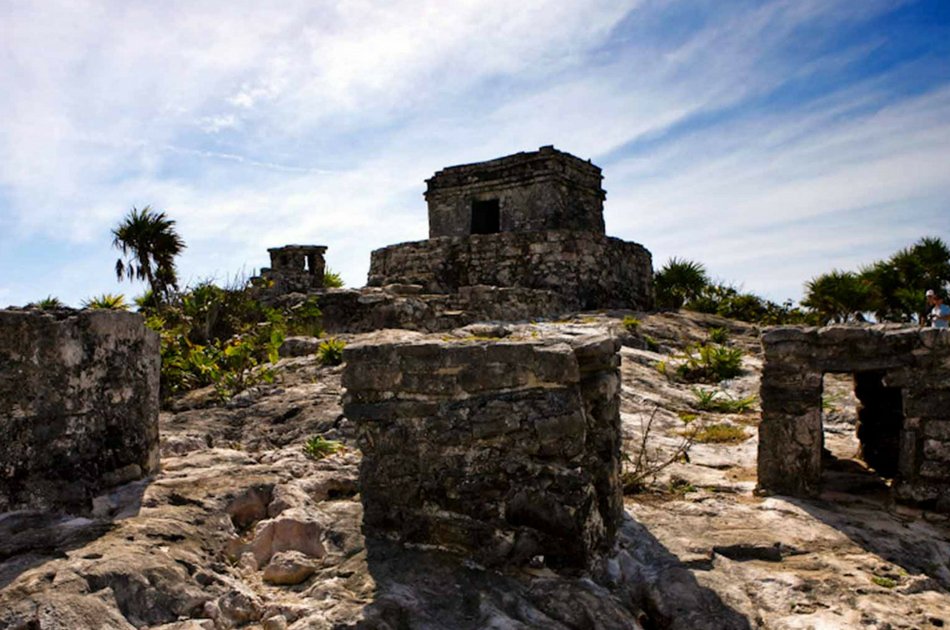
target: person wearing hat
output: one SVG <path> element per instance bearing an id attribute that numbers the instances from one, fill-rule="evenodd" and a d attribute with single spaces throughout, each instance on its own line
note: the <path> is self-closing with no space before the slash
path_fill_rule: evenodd
<path id="1" fill-rule="evenodd" d="M 932 327 L 947 329 L 950 325 L 950 306 L 944 304 L 941 296 L 931 289 L 926 291 L 926 295 L 928 303 L 932 308 L 928 317 L 931 323 Z"/>

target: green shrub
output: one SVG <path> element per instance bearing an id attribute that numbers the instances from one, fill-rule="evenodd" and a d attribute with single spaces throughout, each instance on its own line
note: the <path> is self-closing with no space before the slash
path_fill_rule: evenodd
<path id="1" fill-rule="evenodd" d="M 630 333 L 636 333 L 641 323 L 639 319 L 630 315 L 626 315 L 622 320 L 622 324 L 626 330 Z"/>
<path id="2" fill-rule="evenodd" d="M 756 400 L 756 396 L 751 396 L 740 398 L 734 398 L 722 391 L 713 390 L 709 390 L 697 387 L 692 390 L 696 399 L 694 407 L 700 410 L 705 411 L 728 413 L 744 413 L 752 409 Z"/>
<path id="3" fill-rule="evenodd" d="M 871 579 L 873 583 L 884 588 L 890 589 L 895 588 L 899 583 L 895 580 L 887 577 L 873 576 Z"/>
<path id="4" fill-rule="evenodd" d="M 329 456 L 337 452 L 344 450 L 344 446 L 340 441 L 328 440 L 321 436 L 313 436 L 304 444 L 303 449 L 307 457 L 315 460 L 319 460 Z"/>
<path id="5" fill-rule="evenodd" d="M 95 296 L 83 302 L 82 307 L 88 309 L 120 310 L 124 311 L 129 309 L 129 305 L 125 301 L 124 295 L 120 294 L 115 294 L 105 293 L 98 296 Z"/>
<path id="6" fill-rule="evenodd" d="M 65 304 L 63 303 L 56 297 L 50 295 L 45 298 L 40 300 L 35 303 L 36 308 L 43 310 L 53 310 L 65 308 Z"/>
<path id="7" fill-rule="evenodd" d="M 690 345 L 686 347 L 685 354 L 675 357 L 679 362 L 676 368 L 676 377 L 687 382 L 701 382 L 714 383 L 740 375 L 742 371 L 741 365 L 742 357 L 741 349 L 711 344 L 706 344 L 699 346 Z"/>
<path id="8" fill-rule="evenodd" d="M 646 345 L 647 349 L 652 352 L 658 352 L 660 349 L 660 344 L 656 339 L 649 335 L 643 335 L 642 337 Z"/>
<path id="9" fill-rule="evenodd" d="M 748 436 L 742 428 L 733 425 L 722 423 L 716 423 L 704 426 L 697 430 L 693 436 L 694 441 L 700 443 L 737 443 L 747 440 Z"/>
<path id="10" fill-rule="evenodd" d="M 713 327 L 708 332 L 709 341 L 718 344 L 725 344 L 727 341 L 729 336 L 727 328 L 722 327 Z"/>
<path id="11" fill-rule="evenodd" d="M 322 331 L 322 313 L 319 307 L 319 299 L 315 296 L 310 296 L 304 301 L 290 308 L 286 320 L 288 334 L 292 335 L 319 336 Z"/>
<path id="12" fill-rule="evenodd" d="M 344 287 L 344 282 L 342 277 L 339 273 L 334 271 L 327 267 L 324 272 L 323 281 L 323 286 L 327 288 L 340 288 Z"/>
<path id="13" fill-rule="evenodd" d="M 336 338 L 328 338 L 321 342 L 317 348 L 316 355 L 321 364 L 330 366 L 342 364 L 342 359 L 343 351 L 346 345 L 344 341 Z"/>

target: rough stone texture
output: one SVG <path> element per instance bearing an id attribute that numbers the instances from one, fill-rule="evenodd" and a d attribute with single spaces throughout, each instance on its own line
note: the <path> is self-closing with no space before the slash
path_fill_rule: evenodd
<path id="1" fill-rule="evenodd" d="M 0 512 L 24 508 L 85 510 L 91 507 L 91 499 L 99 490 L 156 473 L 159 467 L 158 450 L 159 335 L 145 328 L 141 315 L 103 310 L 77 311 L 0 310 L 0 436 Z"/>
<path id="2" fill-rule="evenodd" d="M 310 245 L 289 245 L 281 247 L 268 249 L 271 262 L 271 268 L 262 268 L 259 280 L 263 287 L 263 294 L 270 296 L 276 296 L 294 292 L 305 292 L 323 287 L 324 282 L 326 246 Z"/>
<path id="3" fill-rule="evenodd" d="M 856 394 L 861 403 L 858 413 L 858 431 L 866 461 L 884 475 L 893 476 L 896 497 L 932 506 L 942 511 L 950 511 L 950 469 L 944 456 L 950 446 L 950 332 L 933 329 L 883 327 L 834 326 L 820 329 L 793 327 L 772 328 L 762 336 L 765 359 L 761 384 L 762 422 L 760 428 L 758 475 L 760 488 L 792 495 L 817 494 L 821 480 L 822 418 L 822 374 L 840 372 L 855 373 Z"/>
<path id="4" fill-rule="evenodd" d="M 618 340 L 604 335 L 589 335 L 542 342 L 425 341 L 347 346 L 344 355 L 345 416 L 356 423 L 363 456 L 360 475 L 366 532 L 388 534 L 408 542 L 432 544 L 462 553 L 488 565 L 523 564 L 540 555 L 552 566 L 584 567 L 612 544 L 621 517 Z"/>
<path id="5" fill-rule="evenodd" d="M 473 204 L 480 202 L 498 202 L 498 232 L 512 232 L 558 230 L 592 231 L 604 235 L 603 202 L 606 196 L 601 186 L 602 176 L 600 168 L 587 161 L 557 150 L 552 146 L 546 146 L 535 152 L 524 152 L 484 162 L 449 167 L 439 171 L 427 181 L 426 199 L 429 211 L 429 238 L 448 236 L 467 236 L 473 234 Z"/>
<path id="6" fill-rule="evenodd" d="M 319 305 L 323 316 L 322 323 L 325 330 L 330 333 L 351 332 L 366 332 L 388 328 L 397 328 L 430 332 L 449 330 L 479 321 L 515 321 L 562 315 L 576 310 L 574 302 L 562 294 L 551 291 L 511 287 L 477 286 L 460 287 L 457 292 L 450 294 L 423 294 L 419 285 L 403 285 L 379 288 L 349 289 L 333 289 L 318 293 Z M 410 286 L 419 292 L 406 293 Z"/>
<path id="7" fill-rule="evenodd" d="M 427 293 L 454 293 L 467 286 L 486 285 L 547 290 L 563 295 L 575 309 L 624 308 L 648 309 L 653 307 L 652 262 L 650 252 L 639 244 L 605 236 L 599 233 L 561 230 L 540 232 L 517 232 L 459 237 L 445 237 L 390 246 L 372 252 L 368 285 L 381 286 L 395 283 L 421 285 Z"/>

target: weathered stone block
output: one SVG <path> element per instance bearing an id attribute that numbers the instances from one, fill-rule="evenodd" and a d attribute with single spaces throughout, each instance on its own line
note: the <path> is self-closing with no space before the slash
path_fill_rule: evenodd
<path id="1" fill-rule="evenodd" d="M 110 311 L 74 311 L 0 310 L 0 449 L 0 512 L 21 508 L 83 510 L 90 508 L 93 496 L 109 485 L 125 482 L 158 472 L 159 335 L 145 328 L 141 315 Z"/>
<path id="2" fill-rule="evenodd" d="M 765 360 L 760 388 L 763 416 L 759 434 L 758 472 L 760 488 L 792 494 L 811 494 L 819 491 L 821 475 L 821 376 L 828 372 L 852 372 L 855 376 L 856 394 L 861 402 L 858 434 L 866 462 L 886 476 L 894 475 L 895 495 L 902 500 L 929 501 L 950 491 L 950 331 L 884 326 L 834 326 L 822 329 L 786 327 L 770 329 L 762 337 Z M 950 502 L 944 501 L 937 504 L 950 508 Z"/>
<path id="3" fill-rule="evenodd" d="M 548 342 L 486 341 L 395 343 L 373 350 L 357 345 L 346 349 L 344 413 L 357 424 L 359 444 L 363 452 L 361 484 L 366 532 L 394 536 L 406 542 L 433 544 L 470 556 L 487 565 L 521 564 L 540 554 L 553 566 L 583 567 L 609 547 L 622 516 L 620 465 L 619 371 L 614 357 L 620 345 L 604 337 L 585 337 Z M 371 366 L 373 370 L 389 369 L 400 386 L 385 394 L 390 398 L 384 405 L 365 403 L 367 379 L 355 375 Z M 422 346 L 428 355 L 434 343 L 442 356 L 430 358 L 438 365 L 466 364 L 458 378 L 465 386 L 459 389 L 455 376 L 439 370 L 413 372 L 413 389 L 404 389 L 406 364 L 415 366 Z M 386 366 L 362 361 L 382 354 L 395 358 Z M 582 379 L 580 363 L 586 366 Z"/>

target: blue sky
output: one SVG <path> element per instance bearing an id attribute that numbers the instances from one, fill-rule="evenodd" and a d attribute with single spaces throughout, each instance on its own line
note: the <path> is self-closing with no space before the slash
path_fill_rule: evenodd
<path id="1" fill-rule="evenodd" d="M 153 205 L 175 218 L 188 247 L 178 263 L 183 281 L 225 280 L 267 264 L 266 248 L 289 243 L 327 244 L 327 261 L 352 286 L 364 285 L 371 249 L 427 236 L 424 179 L 440 168 L 553 144 L 603 167 L 608 233 L 646 245 L 657 268 L 673 255 L 703 262 L 712 276 L 779 301 L 800 298 L 804 281 L 831 268 L 854 269 L 931 234 L 950 241 L 950 2 L 943 0 L 791 0 L 779 1 L 687 0 L 467 2 L 411 1 L 151 2 L 0 2 L 0 253 L 0 304 L 22 304 L 52 294 L 73 305 L 100 292 L 141 293 L 141 284 L 115 283 L 110 230 L 132 206 Z"/>

